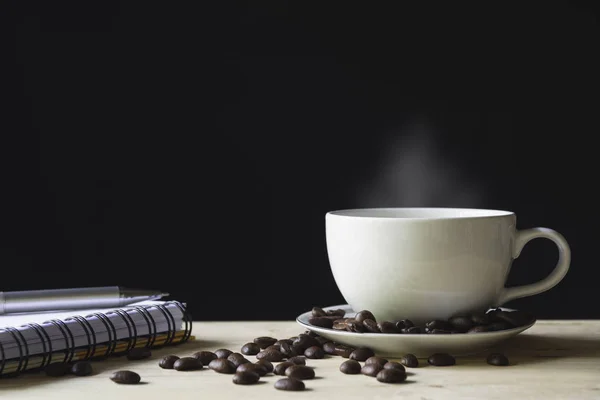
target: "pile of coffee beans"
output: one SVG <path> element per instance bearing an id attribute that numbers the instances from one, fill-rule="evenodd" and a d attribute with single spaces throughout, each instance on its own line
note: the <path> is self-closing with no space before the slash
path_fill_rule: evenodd
<path id="1" fill-rule="evenodd" d="M 275 382 L 274 387 L 279 390 L 294 391 L 305 390 L 304 381 L 315 378 L 314 369 L 306 365 L 306 359 L 320 359 L 326 357 L 322 345 L 327 340 L 317 340 L 317 335 L 307 332 L 291 338 L 279 340 L 275 338 L 265 336 L 256 338 L 251 342 L 244 344 L 238 352 L 223 348 L 213 351 L 199 351 L 188 357 L 180 357 L 176 355 L 166 355 L 158 363 L 160 368 L 181 371 L 201 370 L 205 367 L 217 373 L 232 375 L 232 383 L 239 385 L 250 385 L 258 383 L 261 377 L 272 374 L 286 377 Z M 254 356 L 257 360 L 253 362 L 245 356 Z M 277 363 L 274 367 L 273 363 Z"/>
<path id="2" fill-rule="evenodd" d="M 475 333 L 505 330 L 527 325 L 536 320 L 531 314 L 521 311 L 506 311 L 496 308 L 480 314 L 455 316 L 447 320 L 432 320 L 421 326 L 416 326 L 412 321 L 407 319 L 394 321 L 378 321 L 371 311 L 365 310 L 360 311 L 352 318 L 345 318 L 345 312 L 341 309 L 326 311 L 319 307 L 313 307 L 312 316 L 308 321 L 311 325 L 323 328 L 359 333 L 408 334 L 438 334 Z"/>
<path id="3" fill-rule="evenodd" d="M 190 357 L 179 358 L 175 355 L 164 356 L 158 363 L 162 369 L 177 369 L 177 364 L 182 360 L 193 358 L 202 366 L 207 366 L 216 373 L 232 375 L 232 383 L 240 385 L 250 385 L 258 383 L 262 377 L 271 374 L 283 377 L 274 383 L 274 389 L 288 391 L 299 391 L 307 389 L 305 382 L 316 377 L 314 368 L 307 365 L 307 360 L 323 359 L 327 356 L 339 356 L 349 359 L 340 365 L 340 371 L 349 374 L 362 374 L 375 377 L 381 383 L 399 383 L 405 381 L 406 375 L 404 367 L 401 363 L 395 362 L 376 356 L 372 349 L 365 347 L 355 348 L 334 342 L 311 331 L 307 331 L 289 338 L 279 339 L 266 336 L 258 337 L 242 345 L 239 353 L 228 349 L 218 349 L 213 352 L 209 351 L 196 352 Z M 418 365 L 418 361 L 414 355 L 407 355 L 404 360 L 408 366 Z M 252 361 L 246 357 L 255 356 L 256 362 Z M 191 368 L 181 370 L 202 369 L 200 368 Z M 359 363 L 364 362 L 364 367 Z"/>
<path id="4" fill-rule="evenodd" d="M 367 358 L 363 366 L 355 359 L 350 359 L 342 363 L 339 368 L 342 373 L 356 375 L 360 374 L 371 377 L 375 377 L 379 382 L 386 383 L 401 383 L 405 381 L 407 376 L 405 368 L 401 363 L 390 361 L 381 357 L 373 356 Z"/>
<path id="5" fill-rule="evenodd" d="M 373 377 L 381 383 L 392 384 L 405 382 L 407 378 L 406 368 L 417 368 L 420 362 L 414 354 L 406 354 L 397 362 L 378 356 L 368 347 L 354 347 L 335 342 L 309 330 L 289 338 L 279 339 L 267 336 L 258 337 L 244 344 L 238 352 L 223 348 L 212 351 L 199 351 L 188 356 L 166 355 L 158 361 L 159 368 L 183 371 L 211 370 L 218 374 L 232 375 L 232 383 L 238 385 L 253 385 L 269 374 L 283 377 L 274 383 L 274 389 L 286 391 L 301 391 L 306 389 L 305 382 L 315 378 L 315 370 L 307 364 L 307 360 L 317 360 L 332 356 L 338 356 L 346 359 L 339 367 L 340 372 L 350 375 L 362 375 Z M 353 332 L 400 333 L 425 333 L 429 334 L 485 332 L 523 325 L 533 321 L 529 315 L 518 311 L 510 312 L 494 310 L 482 315 L 454 317 L 446 321 L 437 320 L 429 322 L 422 327 L 414 326 L 410 320 L 378 322 L 371 312 L 364 310 L 356 314 L 354 318 L 344 318 L 344 310 L 325 310 L 314 306 L 311 324 L 330 329 L 342 329 Z M 80 361 L 72 363 L 52 363 L 45 367 L 47 376 L 63 376 L 69 374 L 84 376 L 92 374 L 93 370 L 90 361 Z M 109 375 L 112 381 L 119 384 L 138 384 L 142 379 L 135 371 L 121 370 Z M 434 366 L 451 366 L 457 363 L 452 355 L 444 353 L 434 353 L 427 358 L 427 364 Z M 126 353 L 128 360 L 143 360 L 152 356 L 150 348 L 135 348 Z M 510 364 L 506 355 L 492 352 L 486 359 L 487 364 L 495 366 L 505 366 Z M 246 357 L 256 357 L 254 362 Z"/>

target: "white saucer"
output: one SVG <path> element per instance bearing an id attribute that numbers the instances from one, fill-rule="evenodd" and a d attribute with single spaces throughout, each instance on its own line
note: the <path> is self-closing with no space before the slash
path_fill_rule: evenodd
<path id="1" fill-rule="evenodd" d="M 296 321 L 303 327 L 335 342 L 355 347 L 369 347 L 379 356 L 394 358 L 399 358 L 408 353 L 414 354 L 419 358 L 426 358 L 432 354 L 439 352 L 443 352 L 458 356 L 473 355 L 484 351 L 495 346 L 533 326 L 535 321 L 528 325 L 500 331 L 465 334 L 392 334 L 370 333 L 358 333 L 329 329 L 311 325 L 307 322 L 312 316 L 312 310 L 298 316 Z M 324 308 L 324 310 L 335 309 L 342 309 L 346 311 L 345 319 L 354 317 L 355 313 L 348 305 L 338 305 Z M 501 308 L 506 311 L 515 311 L 511 309 Z"/>

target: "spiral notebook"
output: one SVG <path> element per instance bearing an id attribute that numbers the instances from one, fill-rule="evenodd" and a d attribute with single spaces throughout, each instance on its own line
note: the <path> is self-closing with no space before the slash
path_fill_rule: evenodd
<path id="1" fill-rule="evenodd" d="M 186 342 L 191 337 L 192 320 L 186 309 L 185 304 L 175 301 L 147 301 L 120 308 L 58 312 L 47 312 L 7 315 L 0 316 L 0 376 L 15 375 L 21 372 L 42 368 L 52 362 L 68 362 L 91 359 L 124 353 L 135 347 L 153 347 L 176 344 Z"/>

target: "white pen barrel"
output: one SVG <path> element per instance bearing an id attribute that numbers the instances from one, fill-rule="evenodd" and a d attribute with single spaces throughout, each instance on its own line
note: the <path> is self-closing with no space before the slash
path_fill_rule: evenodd
<path id="1" fill-rule="evenodd" d="M 107 308 L 114 307 L 119 302 L 120 296 L 120 288 L 116 286 L 105 287 L 62 289 L 23 291 L 16 291 L 0 293 L 0 314 L 9 313 L 48 311 L 54 311 L 74 309 L 80 309 Z"/>

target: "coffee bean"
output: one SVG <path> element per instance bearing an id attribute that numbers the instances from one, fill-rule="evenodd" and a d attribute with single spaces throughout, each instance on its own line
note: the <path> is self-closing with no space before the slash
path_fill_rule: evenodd
<path id="1" fill-rule="evenodd" d="M 329 319 L 330 318 L 317 317 L 313 317 L 308 320 L 309 324 L 320 327 L 328 329 L 331 329 L 333 326 L 333 320 Z"/>
<path id="2" fill-rule="evenodd" d="M 492 322 L 503 322 L 507 324 L 508 326 L 513 327 L 517 326 L 519 325 L 515 324 L 512 318 L 510 318 L 509 313 L 506 311 L 502 311 L 502 310 L 494 313 L 494 321 Z"/>
<path id="3" fill-rule="evenodd" d="M 218 358 L 226 359 L 229 355 L 233 353 L 231 350 L 227 349 L 219 349 L 214 352 L 214 353 L 217 357 Z"/>
<path id="4" fill-rule="evenodd" d="M 66 375 L 69 371 L 71 367 L 68 363 L 59 362 L 55 362 L 48 365 L 44 368 L 44 371 L 47 376 L 53 377 L 57 377 Z"/>
<path id="5" fill-rule="evenodd" d="M 417 358 L 414 354 L 409 354 L 404 355 L 400 360 L 400 363 L 404 365 L 406 367 L 412 368 L 416 368 L 419 366 L 419 362 Z"/>
<path id="6" fill-rule="evenodd" d="M 263 336 L 262 337 L 258 337 L 253 340 L 254 343 L 258 345 L 261 349 L 264 349 L 274 344 L 277 340 L 277 339 L 271 337 Z"/>
<path id="7" fill-rule="evenodd" d="M 359 362 L 355 360 L 346 360 L 340 364 L 339 371 L 345 374 L 360 374 L 361 370 L 361 366 Z"/>
<path id="8" fill-rule="evenodd" d="M 255 355 L 259 353 L 260 351 L 260 347 L 255 343 L 247 343 L 243 345 L 241 349 L 241 353 L 245 355 Z"/>
<path id="9" fill-rule="evenodd" d="M 218 357 L 215 353 L 208 351 L 201 351 L 194 353 L 192 356 L 198 359 L 202 364 L 206 366 L 214 359 L 218 358 Z"/>
<path id="10" fill-rule="evenodd" d="M 493 322 L 503 322 L 510 326 L 510 327 L 514 327 L 518 326 L 518 321 L 517 323 L 516 319 L 511 318 L 510 313 L 506 311 L 499 311 L 495 313 L 494 312 L 494 317 L 495 321 Z"/>
<path id="11" fill-rule="evenodd" d="M 490 331 L 499 331 L 513 328 L 514 327 L 510 324 L 504 321 L 497 321 L 499 322 L 494 322 L 487 326 Z"/>
<path id="12" fill-rule="evenodd" d="M 133 348 L 127 352 L 127 359 L 130 360 L 139 360 L 143 359 L 148 358 L 151 356 L 151 349 L 147 347 L 142 347 L 138 348 Z"/>
<path id="13" fill-rule="evenodd" d="M 486 314 L 488 317 L 491 323 L 500 321 L 500 320 L 497 316 L 498 313 L 502 311 L 500 308 L 495 308 L 497 309 L 491 309 L 486 312 Z"/>
<path id="14" fill-rule="evenodd" d="M 346 318 L 341 317 L 337 315 L 325 315 L 327 316 L 320 317 L 318 318 L 322 318 L 329 319 L 335 323 L 335 321 L 337 321 L 345 319 Z"/>
<path id="15" fill-rule="evenodd" d="M 362 347 L 355 349 L 349 356 L 350 359 L 353 359 L 359 361 L 365 361 L 369 358 L 375 356 L 374 352 L 370 349 L 365 347 Z"/>
<path id="16" fill-rule="evenodd" d="M 403 326 L 403 329 L 414 327 L 415 325 L 412 321 L 408 319 L 405 319 L 398 322 L 397 325 L 400 324 Z"/>
<path id="17" fill-rule="evenodd" d="M 288 359 L 287 361 L 291 362 L 297 365 L 306 365 L 306 358 L 303 356 L 296 356 Z"/>
<path id="18" fill-rule="evenodd" d="M 248 371 L 256 373 L 260 376 L 264 376 L 267 374 L 267 370 L 263 365 L 252 363 L 243 363 L 245 364 L 240 364 L 236 369 L 236 373 L 244 372 Z"/>
<path id="19" fill-rule="evenodd" d="M 322 308 L 318 307 L 313 307 L 312 310 L 312 316 L 315 317 L 322 317 L 327 315 L 327 314 Z"/>
<path id="20" fill-rule="evenodd" d="M 367 310 L 363 310 L 356 314 L 355 318 L 357 322 L 361 323 L 365 320 L 369 319 L 375 321 L 376 323 L 376 319 L 375 317 L 371 312 Z"/>
<path id="21" fill-rule="evenodd" d="M 356 320 L 353 318 L 339 318 L 332 321 L 334 322 L 332 323 L 337 324 L 335 323 L 339 324 L 351 322 Z"/>
<path id="22" fill-rule="evenodd" d="M 321 347 L 313 346 L 305 350 L 304 355 L 306 358 L 313 359 L 320 359 L 324 358 L 325 353 Z"/>
<path id="23" fill-rule="evenodd" d="M 297 344 L 307 345 L 309 347 L 314 345 L 318 345 L 318 343 L 316 340 L 316 338 L 310 335 L 306 334 L 302 333 L 304 334 L 299 334 L 297 338 L 292 343 L 292 345 Z"/>
<path id="24" fill-rule="evenodd" d="M 400 331 L 394 323 L 389 321 L 382 321 L 377 324 L 379 329 L 381 333 L 400 333 Z"/>
<path id="25" fill-rule="evenodd" d="M 355 350 L 355 348 L 348 346 L 340 344 L 336 344 L 335 347 L 334 354 L 340 356 L 344 358 L 349 358 L 351 353 Z"/>
<path id="26" fill-rule="evenodd" d="M 306 349 L 306 347 L 304 346 L 296 345 L 292 345 L 291 350 L 291 355 L 294 356 L 298 355 L 302 355 Z"/>
<path id="27" fill-rule="evenodd" d="M 233 363 L 236 368 L 242 364 L 249 363 L 251 362 L 242 355 L 243 354 L 237 353 L 232 353 L 226 358 Z"/>
<path id="28" fill-rule="evenodd" d="M 450 366 L 455 364 L 456 362 L 454 357 L 449 354 L 445 353 L 435 353 L 428 358 L 428 362 L 430 365 L 439 366 Z"/>
<path id="29" fill-rule="evenodd" d="M 295 348 L 291 345 L 286 342 L 282 342 L 279 347 L 279 351 L 283 354 L 284 357 L 289 358 L 296 356 L 298 354 Z"/>
<path id="30" fill-rule="evenodd" d="M 70 373 L 77 376 L 86 376 L 92 374 L 93 370 L 91 363 L 87 361 L 80 361 L 76 362 L 71 366 Z"/>
<path id="31" fill-rule="evenodd" d="M 283 378 L 275 382 L 274 387 L 279 390 L 290 391 L 301 391 L 305 389 L 305 384 L 301 380 L 292 378 Z"/>
<path id="32" fill-rule="evenodd" d="M 382 366 L 383 367 L 387 362 L 388 364 L 388 360 L 384 358 L 375 356 L 371 356 L 365 360 L 365 364 L 367 365 L 370 364 L 378 364 Z M 352 355 L 350 358 L 352 359 Z"/>
<path id="33" fill-rule="evenodd" d="M 218 359 L 213 360 L 209 363 L 208 367 L 212 370 L 219 373 L 228 374 L 232 374 L 235 372 L 236 368 L 234 364 L 230 361 L 226 359 L 222 358 L 218 358 Z"/>
<path id="34" fill-rule="evenodd" d="M 360 333 L 364 333 L 366 330 L 365 326 L 361 323 L 355 320 L 354 321 L 348 322 L 347 325 L 346 330 L 350 332 Z"/>
<path id="35" fill-rule="evenodd" d="M 285 361 L 278 364 L 274 367 L 273 373 L 276 375 L 285 375 L 285 373 L 286 369 L 294 365 L 297 365 L 294 363 L 289 361 Z"/>
<path id="36" fill-rule="evenodd" d="M 450 331 L 454 328 L 452 326 L 448 321 L 440 320 L 434 320 L 425 324 L 425 327 L 430 331 L 434 330 L 434 329 Z"/>
<path id="37" fill-rule="evenodd" d="M 491 331 L 489 327 L 489 325 L 481 325 L 479 326 L 475 326 L 468 331 L 467 333 L 474 333 L 489 332 Z"/>
<path id="38" fill-rule="evenodd" d="M 336 350 L 336 344 L 333 342 L 328 342 L 324 344 L 323 345 L 323 349 L 326 354 L 333 355 L 337 355 Z"/>
<path id="39" fill-rule="evenodd" d="M 203 369 L 203 365 L 201 361 L 194 357 L 182 357 L 175 361 L 173 365 L 173 369 L 180 371 L 187 371 Z"/>
<path id="40" fill-rule="evenodd" d="M 297 338 L 298 340 L 298 336 L 293 336 L 291 337 L 287 340 L 291 340 L 292 341 L 292 345 L 293 343 Z"/>
<path id="41" fill-rule="evenodd" d="M 262 359 L 263 360 L 258 360 L 255 364 L 263 366 L 266 369 L 267 373 L 273 372 L 274 368 L 273 364 L 270 361 Z"/>
<path id="42" fill-rule="evenodd" d="M 474 326 L 474 324 L 472 320 L 469 316 L 456 316 L 449 319 L 449 323 L 451 324 L 454 329 L 460 332 L 466 332 Z"/>
<path id="43" fill-rule="evenodd" d="M 234 384 L 245 385 L 254 384 L 258 382 L 260 378 L 260 377 L 256 372 L 250 371 L 243 371 L 239 372 L 236 372 L 232 378 L 232 380 Z"/>
<path id="44" fill-rule="evenodd" d="M 110 375 L 109 379 L 116 383 L 121 384 L 138 384 L 141 379 L 140 375 L 132 371 L 126 370 L 122 370 L 114 372 Z"/>
<path id="45" fill-rule="evenodd" d="M 326 338 L 321 336 L 317 337 L 314 339 L 317 341 L 318 345 L 322 347 L 325 343 L 331 342 L 331 339 Z"/>
<path id="46" fill-rule="evenodd" d="M 273 345 L 277 346 L 281 346 L 284 342 L 285 343 L 291 346 L 293 344 L 293 340 L 287 339 L 278 339 Z"/>
<path id="47" fill-rule="evenodd" d="M 402 371 L 405 372 L 405 367 L 400 363 L 392 361 L 385 363 L 383 366 L 384 369 L 397 369 Z"/>
<path id="48" fill-rule="evenodd" d="M 365 364 L 361 369 L 361 374 L 372 377 L 375 377 L 383 368 L 384 367 L 379 364 Z"/>
<path id="49" fill-rule="evenodd" d="M 257 363 L 251 363 L 241 364 L 236 370 L 236 372 L 240 369 L 244 370 L 249 369 L 247 370 L 252 370 L 257 373 L 261 377 L 266 375 L 270 372 L 265 365 L 261 364 Z"/>
<path id="50" fill-rule="evenodd" d="M 422 334 L 423 332 L 423 331 L 420 327 L 414 326 L 406 328 L 405 327 L 402 331 L 402 333 L 411 334 Z"/>
<path id="51" fill-rule="evenodd" d="M 263 350 L 275 350 L 280 351 L 281 347 L 278 345 L 272 345 L 267 347 Z"/>
<path id="52" fill-rule="evenodd" d="M 294 350 L 297 351 L 298 354 L 302 354 L 307 348 L 314 346 L 319 346 L 319 344 L 314 337 L 309 336 L 304 334 L 300 334 L 296 340 L 294 340 L 293 345 Z"/>
<path id="53" fill-rule="evenodd" d="M 297 365 L 293 365 L 285 369 L 285 375 L 288 377 L 303 380 L 313 379 L 315 377 L 315 373 L 313 369 L 307 366 Z"/>
<path id="54" fill-rule="evenodd" d="M 305 334 L 314 338 L 320 337 L 318 336 L 320 335 L 316 332 L 309 330 L 307 330 L 303 333 Z"/>
<path id="55" fill-rule="evenodd" d="M 381 333 L 381 332 L 377 324 L 374 320 L 369 319 L 365 319 L 362 323 L 366 330 L 367 331 L 373 333 Z"/>
<path id="56" fill-rule="evenodd" d="M 472 321 L 475 326 L 480 325 L 487 325 L 491 323 L 491 321 L 489 315 L 485 314 L 475 314 L 470 317 Z"/>
<path id="57" fill-rule="evenodd" d="M 347 330 L 348 324 L 345 322 L 341 322 L 343 323 L 336 323 L 332 325 L 332 329 L 337 330 Z"/>
<path id="58" fill-rule="evenodd" d="M 505 311 L 501 311 L 495 314 L 497 318 L 509 324 L 513 327 L 517 327 L 527 325 L 534 321 L 536 319 L 532 315 L 522 311 L 511 311 L 513 312 Z"/>
<path id="59" fill-rule="evenodd" d="M 376 375 L 376 379 L 380 382 L 385 383 L 400 383 L 406 381 L 406 373 L 400 370 L 396 369 L 383 369 Z"/>
<path id="60" fill-rule="evenodd" d="M 159 361 L 159 367 L 160 367 L 164 369 L 172 369 L 174 368 L 174 364 L 179 358 L 178 356 L 174 355 L 168 355 L 164 357 Z M 198 360 L 201 362 L 199 359 Z"/>
<path id="61" fill-rule="evenodd" d="M 282 360 L 284 358 L 282 353 L 280 351 L 276 350 L 263 350 L 256 355 L 257 360 L 264 359 L 271 362 L 278 362 Z"/>
<path id="62" fill-rule="evenodd" d="M 336 309 L 334 310 L 327 310 L 326 312 L 327 316 L 335 316 L 344 317 L 345 315 L 345 311 L 342 309 Z"/>
<path id="63" fill-rule="evenodd" d="M 487 363 L 491 365 L 498 366 L 505 366 L 509 365 L 509 361 L 507 357 L 503 354 L 499 353 L 491 353 L 487 358 Z"/>

